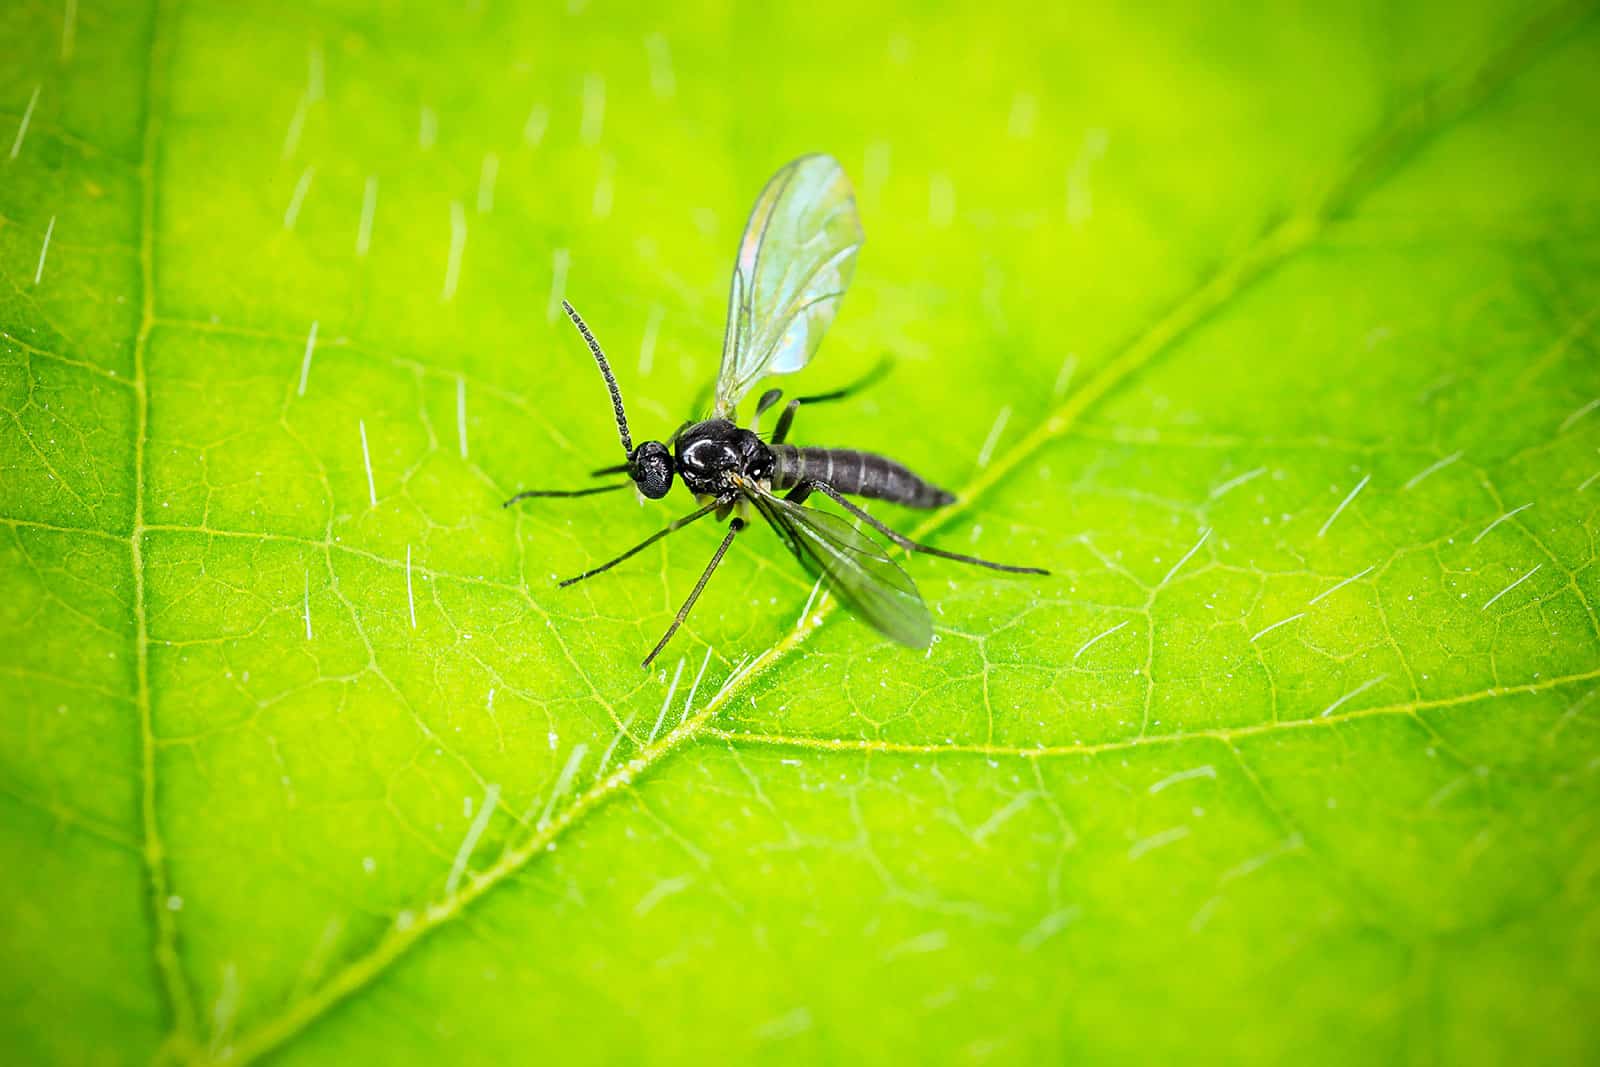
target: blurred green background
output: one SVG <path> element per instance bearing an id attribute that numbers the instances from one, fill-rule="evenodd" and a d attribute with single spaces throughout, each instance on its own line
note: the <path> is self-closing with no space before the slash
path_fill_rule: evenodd
<path id="1" fill-rule="evenodd" d="M 1587 5 L 1395 3 L 1298 5 L 618 4 L 273 5 L 19 0 L 0 21 L 0 675 L 0 1047 L 7 1062 L 1156 1062 L 1596 1062 L 1600 984 L 1600 360 L 1600 28 Z M 932 522 L 884 507 L 882 515 L 951 548 L 1051 567 L 1049 580 L 1006 580 L 923 559 L 906 564 L 934 608 L 939 639 L 927 657 L 889 646 L 825 601 L 769 533 L 742 539 L 655 673 L 636 666 L 709 556 L 719 531 L 694 528 L 593 584 L 553 587 L 687 509 L 606 498 L 499 509 L 518 487 L 577 483 L 615 449 L 603 390 L 556 302 L 570 296 L 613 356 L 638 437 L 669 433 L 716 370 L 732 257 L 748 206 L 772 170 L 808 150 L 834 153 L 854 180 L 868 240 L 839 320 L 796 389 L 826 390 L 892 355 L 894 375 L 862 400 L 801 413 L 797 441 L 888 450 L 963 498 Z"/>

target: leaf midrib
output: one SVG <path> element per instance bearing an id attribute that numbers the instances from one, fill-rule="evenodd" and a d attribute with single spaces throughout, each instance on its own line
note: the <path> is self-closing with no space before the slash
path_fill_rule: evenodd
<path id="1" fill-rule="evenodd" d="M 172 894 L 157 809 L 155 762 L 156 749 L 149 676 L 149 637 L 144 550 L 145 455 L 149 423 L 149 393 L 146 368 L 149 340 L 155 324 L 155 285 L 154 250 L 156 215 L 155 163 L 160 126 L 158 108 L 164 89 L 166 42 L 162 35 L 171 0 L 153 0 L 144 92 L 139 171 L 140 209 L 138 251 L 141 290 L 140 317 L 133 349 L 133 384 L 135 395 L 135 421 L 133 451 L 133 516 L 129 539 L 134 598 L 136 701 L 140 730 L 140 805 L 144 863 L 148 880 L 148 905 L 156 927 L 152 955 L 174 1024 L 168 1047 L 191 1043 L 195 1030 L 194 1001 L 178 955 L 175 913 L 166 904 Z"/>

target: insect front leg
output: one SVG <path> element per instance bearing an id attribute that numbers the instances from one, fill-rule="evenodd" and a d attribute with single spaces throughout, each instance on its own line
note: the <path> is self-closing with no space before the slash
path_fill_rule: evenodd
<path id="1" fill-rule="evenodd" d="M 508 507 L 522 500 L 532 498 L 567 498 L 588 496 L 617 490 L 632 485 L 631 480 L 607 485 L 575 490 L 524 490 L 517 493 L 503 503 L 501 507 Z M 629 469 L 628 464 L 624 463 L 591 471 L 591 477 L 600 477 L 620 473 L 627 473 Z"/>

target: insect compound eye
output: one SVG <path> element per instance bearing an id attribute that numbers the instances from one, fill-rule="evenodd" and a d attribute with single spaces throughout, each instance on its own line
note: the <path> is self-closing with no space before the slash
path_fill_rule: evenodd
<path id="1" fill-rule="evenodd" d="M 670 489 L 673 478 L 673 465 L 670 453 L 664 444 L 654 441 L 648 441 L 639 445 L 630 457 L 630 475 L 643 495 L 651 499 L 659 499 L 665 496 Z"/>

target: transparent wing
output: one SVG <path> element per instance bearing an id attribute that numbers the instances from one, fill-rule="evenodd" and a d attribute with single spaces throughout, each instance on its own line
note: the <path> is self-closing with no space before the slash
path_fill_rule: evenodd
<path id="1" fill-rule="evenodd" d="M 808 571 L 819 576 L 842 603 L 889 639 L 910 647 L 927 648 L 932 638 L 931 616 L 911 578 L 887 556 L 881 547 L 850 524 L 832 514 L 795 504 L 758 488 L 747 488 L 745 494 L 779 534 Z"/>
<path id="2" fill-rule="evenodd" d="M 743 236 L 732 280 L 724 350 L 716 390 L 716 414 L 730 418 L 736 405 L 764 375 L 796 372 L 808 362 L 833 318 L 852 274 L 855 257 L 864 239 L 852 191 L 839 163 L 828 155 L 806 155 L 788 164 L 771 178 L 756 201 Z"/>

